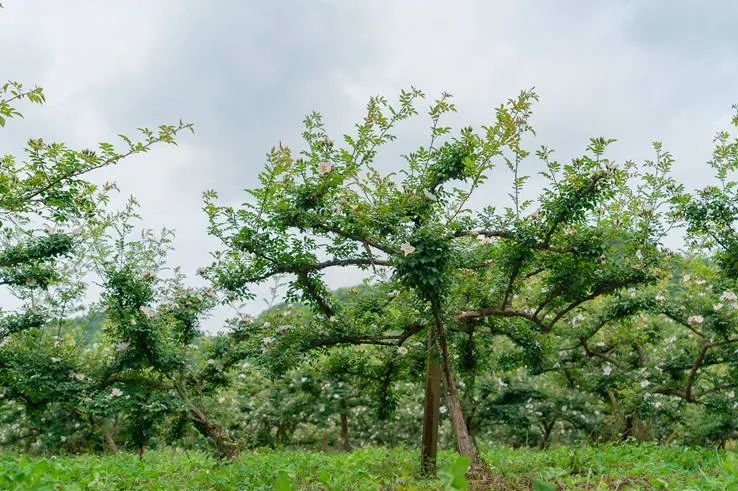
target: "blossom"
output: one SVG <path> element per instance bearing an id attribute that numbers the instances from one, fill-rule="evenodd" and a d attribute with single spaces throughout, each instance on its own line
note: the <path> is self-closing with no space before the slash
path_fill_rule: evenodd
<path id="1" fill-rule="evenodd" d="M 721 310 L 724 306 L 724 304 L 722 303 L 717 303 L 713 305 L 713 309 L 716 311 L 717 311 Z"/>
<path id="2" fill-rule="evenodd" d="M 398 354 L 403 356 L 407 354 L 408 352 L 408 348 L 404 346 L 400 346 L 397 350 Z"/>
<path id="3" fill-rule="evenodd" d="M 127 349 L 130 345 L 130 342 L 119 342 L 114 345 L 115 350 L 118 351 L 123 351 Z"/>
<path id="4" fill-rule="evenodd" d="M 262 338 L 262 344 L 265 346 L 271 346 L 275 341 L 276 340 L 272 337 L 267 337 L 269 336 Z"/>
<path id="5" fill-rule="evenodd" d="M 330 316 L 328 320 L 333 323 L 337 322 L 337 318 L 334 316 Z"/>
<path id="6" fill-rule="evenodd" d="M 51 357 L 51 361 L 54 363 L 58 363 L 61 362 L 61 359 L 57 357 Z"/>
<path id="7" fill-rule="evenodd" d="M 483 234 L 478 236 L 481 244 L 488 245 L 493 243 L 493 238 L 489 236 Z"/>
<path id="8" fill-rule="evenodd" d="M 445 414 L 447 413 L 447 409 L 446 406 L 441 406 L 439 409 L 439 410 L 441 414 Z"/>
<path id="9" fill-rule="evenodd" d="M 635 253 L 636 258 L 640 261 L 642 261 L 644 256 L 643 255 L 642 251 L 639 248 Z"/>
<path id="10" fill-rule="evenodd" d="M 249 322 L 252 320 L 252 316 L 250 314 L 246 313 L 240 313 L 240 319 L 244 322 Z"/>
<path id="11" fill-rule="evenodd" d="M 738 300 L 738 297 L 734 292 L 730 291 L 726 291 L 721 294 L 720 299 L 722 301 L 733 301 Z"/>
<path id="12" fill-rule="evenodd" d="M 202 267 L 198 267 L 196 270 L 196 275 L 201 276 L 205 274 L 206 270 L 206 269 Z"/>
<path id="13" fill-rule="evenodd" d="M 602 370 L 605 376 L 609 376 L 612 372 L 613 369 L 611 365 L 607 364 L 605 365 L 603 365 Z"/>
<path id="14" fill-rule="evenodd" d="M 277 333 L 282 334 L 286 333 L 292 327 L 288 325 L 280 325 L 276 330 Z"/>
<path id="15" fill-rule="evenodd" d="M 142 305 L 139 309 L 140 313 L 145 317 L 149 317 L 150 316 L 150 312 L 147 306 Z"/>
<path id="16" fill-rule="evenodd" d="M 732 399 L 735 398 L 735 392 L 732 390 L 727 393 L 728 398 Z"/>
<path id="17" fill-rule="evenodd" d="M 572 325 L 576 325 L 585 319 L 584 315 L 580 314 L 577 314 L 577 315 L 573 317 L 571 321 Z"/>
<path id="18" fill-rule="evenodd" d="M 691 315 L 687 320 L 688 324 L 693 325 L 698 324 L 702 324 L 704 320 L 703 316 L 699 315 Z"/>
<path id="19" fill-rule="evenodd" d="M 85 380 L 86 376 L 84 374 L 80 373 L 74 373 L 73 372 L 72 377 L 79 381 L 81 381 Z"/>
<path id="20" fill-rule="evenodd" d="M 318 170 L 319 174 L 324 175 L 331 172 L 333 169 L 333 164 L 329 162 L 323 162 L 318 165 Z"/>
<path id="21" fill-rule="evenodd" d="M 640 386 L 641 388 L 645 388 L 649 386 L 650 385 L 650 381 L 645 379 L 640 382 Z"/>
<path id="22" fill-rule="evenodd" d="M 655 297 L 655 300 L 658 302 L 662 302 L 666 300 L 666 298 L 665 296 L 661 294 L 657 294 Z"/>
<path id="23" fill-rule="evenodd" d="M 406 242 L 402 244 L 401 244 L 400 248 L 404 255 L 407 256 L 415 252 L 416 248 L 409 243 L 410 242 Z"/>
<path id="24" fill-rule="evenodd" d="M 438 200 L 438 198 L 435 194 L 428 190 L 424 190 L 423 193 L 426 198 L 430 201 L 434 202 Z"/>
<path id="25" fill-rule="evenodd" d="M 107 397 L 110 398 L 119 397 L 123 395 L 123 391 L 120 389 L 116 387 L 114 387 L 111 391 L 110 395 Z"/>

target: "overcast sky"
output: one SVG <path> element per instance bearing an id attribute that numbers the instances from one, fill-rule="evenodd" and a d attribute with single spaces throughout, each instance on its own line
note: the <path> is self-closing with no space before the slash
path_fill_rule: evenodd
<path id="1" fill-rule="evenodd" d="M 548 144 L 563 161 L 581 152 L 592 135 L 619 139 L 611 155 L 621 160 L 651 158 L 650 141 L 659 139 L 677 158 L 676 173 L 691 188 L 706 182 L 713 133 L 728 126 L 732 105 L 738 101 L 738 2 L 730 1 L 457 1 L 210 1 L 170 0 L 104 1 L 4 0 L 0 16 L 0 77 L 44 86 L 49 102 L 43 107 L 24 107 L 25 118 L 0 133 L 0 151 L 18 154 L 29 136 L 86 147 L 134 129 L 184 119 L 196 125 L 196 135 L 183 135 L 179 147 L 164 147 L 101 173 L 96 179 L 118 181 L 124 194 L 134 194 L 141 203 L 146 226 L 175 228 L 177 249 L 170 259 L 189 273 L 209 262 L 209 252 L 217 245 L 207 237 L 201 195 L 205 189 L 217 189 L 225 203 L 239 203 L 263 164 L 265 151 L 279 142 L 298 146 L 302 116 L 313 109 L 323 113 L 336 140 L 361 114 L 368 97 L 379 93 L 391 98 L 411 84 L 424 90 L 431 99 L 443 90 L 453 93 L 459 110 L 452 122 L 477 126 L 491 120 L 494 106 L 523 89 L 535 86 L 542 99 L 535 109 L 536 145 Z M 402 133 L 413 145 L 425 142 L 423 124 Z M 508 176 L 502 176 L 491 192 L 507 193 Z M 334 285 L 351 283 L 355 278 L 331 278 Z M 398 156 L 384 154 L 389 168 Z"/>

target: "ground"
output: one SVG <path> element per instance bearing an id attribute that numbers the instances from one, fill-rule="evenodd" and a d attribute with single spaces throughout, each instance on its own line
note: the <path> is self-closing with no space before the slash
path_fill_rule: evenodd
<path id="1" fill-rule="evenodd" d="M 274 490 L 379 491 L 427 491 L 445 489 L 440 481 L 418 479 L 418 451 L 405 449 L 365 448 L 348 454 L 298 451 L 263 450 L 244 453 L 232 463 L 219 463 L 205 454 L 167 449 L 147 452 L 142 459 L 132 453 L 103 456 L 35 457 L 0 454 L 0 490 L 70 490 L 177 490 L 270 491 Z M 738 490 L 738 457 L 733 452 L 711 449 L 692 449 L 674 446 L 632 445 L 608 445 L 599 447 L 557 448 L 543 451 L 497 447 L 486 448 L 484 455 L 491 466 L 499 475 L 496 486 L 487 488 L 499 491 L 532 489 L 536 491 L 563 490 L 614 490 L 723 491 Z M 440 465 L 448 465 L 454 461 L 454 453 L 443 452 Z M 276 478 L 285 472 L 289 477 L 281 488 L 275 485 Z"/>

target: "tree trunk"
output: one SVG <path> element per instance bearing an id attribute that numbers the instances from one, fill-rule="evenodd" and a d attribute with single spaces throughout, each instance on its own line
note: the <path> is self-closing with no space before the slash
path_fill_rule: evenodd
<path id="1" fill-rule="evenodd" d="M 423 425 L 421 465 L 421 473 L 425 476 L 435 476 L 437 456 L 439 417 L 440 413 L 441 371 L 434 337 L 432 329 L 428 329 L 428 341 L 426 365 L 426 380 Z"/>
<path id="2" fill-rule="evenodd" d="M 340 423 L 341 439 L 343 450 L 349 452 L 351 448 L 349 437 L 348 414 L 348 408 L 345 399 L 341 401 Z"/>
<path id="3" fill-rule="evenodd" d="M 192 420 L 195 427 L 202 435 L 212 440 L 219 455 L 229 458 L 233 458 L 238 454 L 238 450 L 235 444 L 226 440 L 224 429 L 219 425 L 211 421 L 204 413 L 189 397 L 184 389 L 179 383 L 175 382 L 174 385 L 178 393 L 187 406 L 190 414 L 190 419 Z"/>
<path id="4" fill-rule="evenodd" d="M 542 450 L 547 447 L 551 432 L 555 424 L 556 419 L 555 418 L 550 421 L 544 421 L 542 424 L 542 433 L 539 442 L 538 448 Z"/>
<path id="5" fill-rule="evenodd" d="M 107 448 L 110 453 L 118 453 L 118 448 L 112 436 L 110 431 L 101 423 L 100 426 L 104 441 Z"/>
<path id="6" fill-rule="evenodd" d="M 481 457 L 474 441 L 467 427 L 460 400 L 456 388 L 451 359 L 445 334 L 445 329 L 441 317 L 439 304 L 435 301 L 432 305 L 435 319 L 435 335 L 437 339 L 440 352 L 440 362 L 449 417 L 456 440 L 457 451 L 464 456 L 468 456 L 471 460 L 468 475 L 473 479 L 485 479 L 491 477 L 488 467 Z"/>

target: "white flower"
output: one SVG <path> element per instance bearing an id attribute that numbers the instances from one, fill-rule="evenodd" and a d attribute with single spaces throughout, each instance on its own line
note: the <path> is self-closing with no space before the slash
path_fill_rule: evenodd
<path id="1" fill-rule="evenodd" d="M 728 398 L 732 399 L 735 398 L 735 392 L 732 390 L 727 393 Z"/>
<path id="2" fill-rule="evenodd" d="M 677 339 L 678 338 L 674 335 L 673 335 L 667 339 L 667 343 L 671 344 L 675 342 Z"/>
<path id="3" fill-rule="evenodd" d="M 713 309 L 716 311 L 717 311 L 721 310 L 724 306 L 724 304 L 722 303 L 717 303 L 713 305 Z"/>
<path id="4" fill-rule="evenodd" d="M 281 326 L 277 327 L 276 332 L 279 334 L 283 334 L 290 330 L 290 326 L 288 325 L 279 325 Z"/>
<path id="5" fill-rule="evenodd" d="M 397 350 L 397 353 L 402 356 L 406 355 L 408 352 L 408 348 L 404 346 L 400 346 Z"/>
<path id="6" fill-rule="evenodd" d="M 400 248 L 404 255 L 407 256 L 415 252 L 416 248 L 409 243 L 410 242 L 406 242 L 402 244 L 401 244 Z"/>
<path id="7" fill-rule="evenodd" d="M 689 274 L 685 274 L 682 278 L 682 282 L 685 283 L 689 282 L 691 278 L 691 275 Z"/>
<path id="8" fill-rule="evenodd" d="M 333 323 L 337 322 L 337 318 L 334 316 L 330 316 L 328 320 L 332 323 Z"/>
<path id="9" fill-rule="evenodd" d="M 651 382 L 645 379 L 640 382 L 640 386 L 641 388 L 645 388 L 649 386 Z"/>
<path id="10" fill-rule="evenodd" d="M 204 275 L 206 271 L 205 268 L 201 267 L 198 267 L 196 270 L 196 275 L 200 276 Z"/>
<path id="11" fill-rule="evenodd" d="M 142 305 L 139 309 L 140 312 L 143 316 L 148 318 L 150 314 L 148 307 Z"/>
<path id="12" fill-rule="evenodd" d="M 111 391 L 110 395 L 108 397 L 110 398 L 119 397 L 123 395 L 123 391 L 120 389 L 116 387 L 114 387 Z"/>
<path id="13" fill-rule="evenodd" d="M 115 344 L 114 347 L 116 351 L 123 351 L 129 347 L 131 343 L 127 342 L 121 342 Z"/>
<path id="14" fill-rule="evenodd" d="M 439 410 L 441 414 L 445 414 L 447 413 L 447 409 L 446 406 L 441 406 L 439 409 Z"/>
<path id="15" fill-rule="evenodd" d="M 51 357 L 51 361 L 54 363 L 58 363 L 61 362 L 61 359 L 57 357 Z"/>
<path id="16" fill-rule="evenodd" d="M 478 236 L 479 240 L 480 243 L 486 245 L 492 244 L 494 241 L 492 237 L 485 235 L 484 236 L 483 234 Z"/>
<path id="17" fill-rule="evenodd" d="M 585 319 L 584 315 L 580 314 L 577 314 L 577 315 L 573 317 L 571 321 L 572 325 L 576 325 Z"/>
<path id="18" fill-rule="evenodd" d="M 660 401 L 656 401 L 654 404 L 654 407 L 659 408 L 661 407 L 662 403 Z"/>
<path id="19" fill-rule="evenodd" d="M 137 323 L 135 318 L 131 318 L 130 322 L 131 326 L 135 326 Z"/>
<path id="20" fill-rule="evenodd" d="M 612 373 L 613 369 L 611 365 L 607 364 L 605 365 L 603 365 L 602 370 L 605 376 L 609 376 Z"/>
<path id="21" fill-rule="evenodd" d="M 434 194 L 431 192 L 427 190 L 423 190 L 424 196 L 430 201 L 434 202 L 438 200 L 438 197 Z"/>
<path id="22" fill-rule="evenodd" d="M 275 341 L 276 340 L 272 337 L 266 337 L 262 338 L 262 344 L 265 346 L 271 346 Z"/>
<path id="23" fill-rule="evenodd" d="M 498 379 L 498 385 L 503 388 L 507 387 L 509 385 L 506 382 L 501 379 Z"/>
<path id="24" fill-rule="evenodd" d="M 726 291 L 721 294 L 720 299 L 722 301 L 733 301 L 738 300 L 738 297 L 734 292 L 730 291 Z"/>
<path id="25" fill-rule="evenodd" d="M 324 175 L 331 172 L 333 169 L 333 164 L 329 162 L 323 162 L 318 165 L 318 170 L 319 174 Z"/>
<path id="26" fill-rule="evenodd" d="M 635 253 L 636 258 L 640 261 L 642 261 L 644 256 L 643 255 L 642 251 L 639 248 Z"/>
<path id="27" fill-rule="evenodd" d="M 698 285 L 702 285 L 706 284 L 706 280 L 702 279 L 699 279 L 694 282 Z"/>
<path id="28" fill-rule="evenodd" d="M 86 379 L 86 377 L 84 374 L 80 373 L 74 373 L 72 374 L 73 378 L 74 378 L 79 381 L 82 381 Z"/>
<path id="29" fill-rule="evenodd" d="M 655 297 L 655 300 L 658 302 L 662 302 L 666 300 L 666 298 L 665 296 L 661 294 L 657 294 Z"/>
<path id="30" fill-rule="evenodd" d="M 244 322 L 249 322 L 252 320 L 252 316 L 250 314 L 246 313 L 240 313 L 239 315 L 241 320 Z"/>
<path id="31" fill-rule="evenodd" d="M 262 324 L 262 328 L 264 329 L 268 329 L 271 325 L 272 324 L 268 321 L 266 321 Z"/>
<path id="32" fill-rule="evenodd" d="M 702 324 L 704 320 L 703 316 L 699 315 L 691 315 L 687 320 L 688 324 L 693 325 L 698 324 Z"/>

